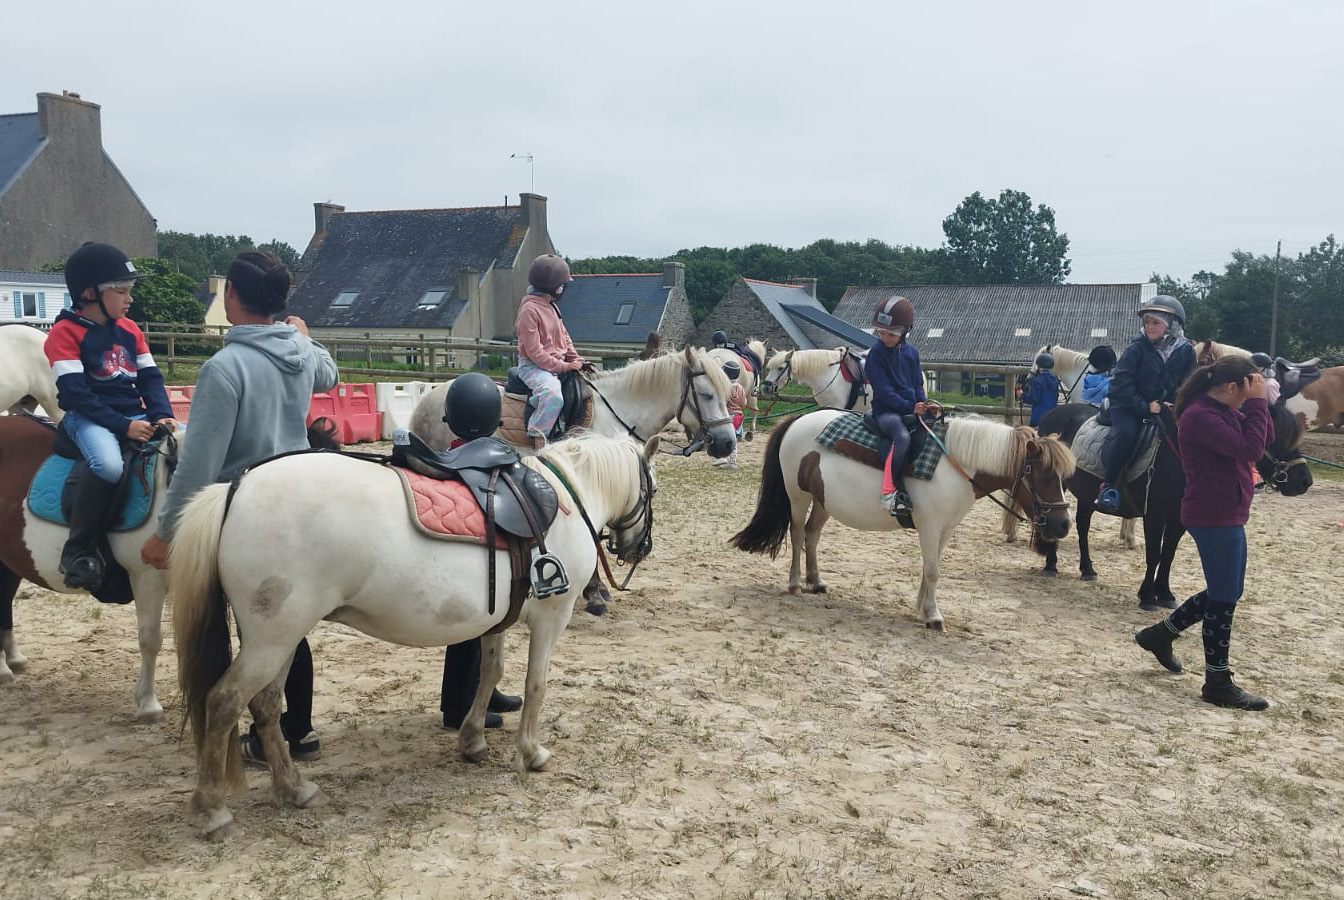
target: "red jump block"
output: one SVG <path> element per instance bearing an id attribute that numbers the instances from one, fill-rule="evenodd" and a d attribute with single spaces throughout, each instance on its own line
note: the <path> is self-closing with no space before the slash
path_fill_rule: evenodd
<path id="1" fill-rule="evenodd" d="M 319 417 L 326 416 L 336 423 L 341 441 L 345 444 L 378 441 L 381 436 L 381 414 L 377 408 L 373 384 L 342 384 L 327 392 L 313 395 L 306 422 L 310 424 Z"/>
<path id="2" fill-rule="evenodd" d="M 180 423 L 186 424 L 189 418 L 191 402 L 194 392 L 194 386 L 165 386 L 173 416 Z"/>

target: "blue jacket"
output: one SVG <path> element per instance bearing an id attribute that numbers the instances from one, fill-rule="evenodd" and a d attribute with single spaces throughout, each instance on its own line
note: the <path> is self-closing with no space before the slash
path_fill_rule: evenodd
<path id="1" fill-rule="evenodd" d="M 1031 377 L 1029 386 L 1022 398 L 1023 404 L 1033 407 L 1030 422 L 1033 427 L 1037 425 L 1042 417 L 1057 406 L 1060 386 L 1059 380 L 1050 370 L 1043 370 Z"/>
<path id="2" fill-rule="evenodd" d="M 1099 406 L 1108 395 L 1111 379 L 1110 374 L 1090 373 L 1084 376 L 1082 383 L 1081 398 L 1082 402 Z"/>
<path id="3" fill-rule="evenodd" d="M 44 345 L 58 392 L 58 403 L 63 410 L 77 412 L 116 435 L 124 437 L 133 417 L 143 415 L 151 421 L 172 417 L 172 412 L 162 374 L 155 364 L 144 335 L 134 321 L 124 317 L 99 324 L 67 308 L 58 315 Z"/>
<path id="4" fill-rule="evenodd" d="M 1109 390 L 1110 408 L 1142 416 L 1149 415 L 1149 402 L 1173 402 L 1177 390 L 1195 369 L 1197 363 L 1195 351 L 1189 341 L 1182 338 L 1169 357 L 1165 361 L 1155 346 L 1142 334 L 1131 341 L 1117 363 Z"/>
<path id="5" fill-rule="evenodd" d="M 878 341 L 869 351 L 865 361 L 865 374 L 872 391 L 871 405 L 873 413 L 892 412 L 905 415 L 913 413 L 915 405 L 926 400 L 918 352 L 913 346 L 903 341 L 891 350 Z"/>

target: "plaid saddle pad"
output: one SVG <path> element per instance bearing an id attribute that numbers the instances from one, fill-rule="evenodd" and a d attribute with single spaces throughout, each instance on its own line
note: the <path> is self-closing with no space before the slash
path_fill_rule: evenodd
<path id="1" fill-rule="evenodd" d="M 878 468 L 883 464 L 876 455 L 887 439 L 871 430 L 864 424 L 862 415 L 855 413 L 840 414 L 820 432 L 816 439 L 817 443 L 826 448 Z M 923 480 L 931 480 L 943 453 L 938 441 L 925 439 L 911 463 L 907 475 Z M 946 441 L 947 421 L 941 418 L 931 426 L 939 441 Z M 912 432 L 912 440 L 919 436 Z M 855 454 L 854 450 L 867 451 Z"/>

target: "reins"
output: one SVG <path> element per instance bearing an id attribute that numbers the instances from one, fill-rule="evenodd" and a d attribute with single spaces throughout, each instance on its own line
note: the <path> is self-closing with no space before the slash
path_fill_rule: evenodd
<path id="1" fill-rule="evenodd" d="M 936 443 L 955 470 L 972 485 L 973 489 L 983 496 L 987 496 L 1020 523 L 1030 522 L 1033 526 L 1043 524 L 1043 513 L 1039 522 L 1035 516 L 1030 520 L 1018 513 L 1010 506 L 1002 501 L 992 492 L 988 491 L 963 469 L 952 455 L 947 447 L 923 416 L 918 416 L 919 422 L 931 439 Z M 1034 483 L 1031 479 L 1032 465 L 1030 458 L 1024 460 L 1017 473 L 1009 493 L 1010 499 L 1015 495 L 1018 485 L 1025 481 L 1032 495 L 1033 507 L 1046 510 L 1067 508 L 1068 504 L 1062 501 L 1058 503 L 1040 500 Z"/>
<path id="2" fill-rule="evenodd" d="M 602 541 L 602 532 L 595 528 L 578 494 L 560 469 L 547 459 L 536 457 L 537 461 L 545 466 L 553 473 L 573 499 L 582 519 L 594 542 L 600 564 L 611 587 L 619 591 L 627 591 L 627 586 L 643 557 L 636 559 L 623 581 L 618 584 L 603 550 Z M 646 518 L 645 529 L 636 546 L 642 544 L 652 532 L 652 490 L 646 491 L 650 484 L 647 464 L 641 459 L 641 478 L 640 499 L 636 509 L 613 524 L 612 528 L 617 530 L 633 523 L 636 516 L 643 514 Z M 625 564 L 615 543 L 615 531 L 608 533 L 608 544 L 612 552 L 617 554 L 618 565 Z"/>

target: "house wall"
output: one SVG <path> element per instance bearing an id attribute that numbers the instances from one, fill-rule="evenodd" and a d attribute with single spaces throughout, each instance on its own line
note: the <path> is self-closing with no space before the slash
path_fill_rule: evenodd
<path id="1" fill-rule="evenodd" d="M 68 306 L 68 295 L 63 285 L 6 280 L 0 282 L 0 322 L 19 321 L 52 323 L 62 308 Z M 32 299 L 30 308 L 28 301 L 30 295 Z"/>
<path id="2" fill-rule="evenodd" d="M 701 346 L 709 346 L 715 330 L 723 330 L 732 341 L 742 342 L 750 338 L 762 339 L 772 352 L 777 349 L 796 349 L 793 341 L 746 284 L 739 279 L 694 333 L 694 342 Z"/>
<path id="3" fill-rule="evenodd" d="M 497 266 L 488 273 L 481 287 L 482 311 L 478 316 L 471 316 L 471 309 L 463 314 L 481 321 L 479 337 L 488 340 L 510 340 L 514 338 L 514 327 L 520 302 L 526 291 L 528 269 L 537 256 L 557 252 L 548 232 L 546 197 L 525 192 L 519 197 L 526 229 L 511 267 Z"/>
<path id="4" fill-rule="evenodd" d="M 156 252 L 156 222 L 102 148 L 100 107 L 72 95 L 38 94 L 39 120 L 47 142 L 0 198 L 0 268 L 37 270 L 46 263 L 63 260 L 84 241 L 97 240 L 114 244 L 132 257 L 153 257 Z"/>

